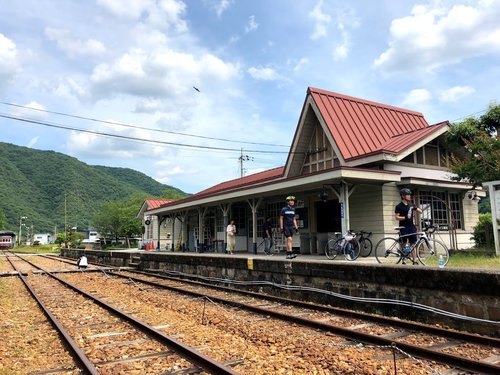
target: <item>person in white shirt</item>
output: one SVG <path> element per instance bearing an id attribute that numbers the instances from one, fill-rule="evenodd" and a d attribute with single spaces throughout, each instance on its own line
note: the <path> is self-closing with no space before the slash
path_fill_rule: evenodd
<path id="1" fill-rule="evenodd" d="M 228 225 L 226 230 L 227 234 L 227 251 L 229 254 L 233 254 L 235 247 L 236 237 L 235 239 L 236 233 L 236 227 L 234 223 L 234 220 L 230 220 L 230 224 Z"/>
<path id="2" fill-rule="evenodd" d="M 77 264 L 79 269 L 86 269 L 88 265 L 87 257 L 84 255 L 83 255 L 78 259 Z"/>

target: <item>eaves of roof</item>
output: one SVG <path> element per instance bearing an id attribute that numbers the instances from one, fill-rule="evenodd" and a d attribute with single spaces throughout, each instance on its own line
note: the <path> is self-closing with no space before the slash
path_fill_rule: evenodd
<path id="1" fill-rule="evenodd" d="M 221 200 L 225 200 L 230 198 L 234 200 L 238 199 L 241 200 L 246 195 L 250 196 L 254 194 L 260 195 L 268 193 L 274 194 L 282 189 L 294 189 L 298 187 L 302 189 L 319 185 L 321 185 L 321 180 L 328 181 L 333 178 L 351 178 L 359 180 L 367 180 L 383 182 L 395 182 L 400 180 L 400 172 L 396 171 L 388 171 L 376 169 L 345 167 L 336 167 L 333 168 L 308 174 L 285 178 L 281 174 L 275 178 L 259 179 L 250 184 L 234 184 L 232 189 L 219 189 L 206 194 L 206 191 L 191 196 L 171 203 L 158 208 L 155 213 L 164 208 L 169 209 L 178 207 L 184 209 L 188 208 L 197 204 L 204 204 Z M 234 182 L 240 179 L 232 181 Z"/>
<path id="2" fill-rule="evenodd" d="M 390 155 L 396 157 L 402 153 L 407 151 L 416 145 L 422 142 L 426 143 L 433 139 L 435 136 L 441 134 L 443 130 L 449 126 L 449 122 L 448 121 L 430 126 L 407 133 L 395 136 L 389 139 L 376 150 L 366 154 L 351 158 L 347 161 L 352 161 L 383 154 Z"/>

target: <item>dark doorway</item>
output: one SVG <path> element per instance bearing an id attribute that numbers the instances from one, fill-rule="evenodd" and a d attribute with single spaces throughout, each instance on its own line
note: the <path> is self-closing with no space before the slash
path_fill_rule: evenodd
<path id="1" fill-rule="evenodd" d="M 335 232 L 341 232 L 341 208 L 340 204 L 338 200 L 329 200 L 325 202 L 316 202 L 315 209 L 316 207 L 317 231 L 318 233 Z"/>

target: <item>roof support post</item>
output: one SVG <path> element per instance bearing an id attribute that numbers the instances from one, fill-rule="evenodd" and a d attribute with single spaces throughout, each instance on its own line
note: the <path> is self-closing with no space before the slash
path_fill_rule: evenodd
<path id="1" fill-rule="evenodd" d="M 252 212 L 252 219 L 253 239 L 252 237 L 253 245 L 253 254 L 257 254 L 257 211 L 259 206 L 262 201 L 262 197 L 257 199 L 253 198 L 252 199 L 248 199 L 247 201 L 251 208 Z"/>
<path id="2" fill-rule="evenodd" d="M 187 233 L 187 217 L 188 211 L 181 211 L 176 215 L 177 219 L 181 222 L 181 226 L 180 235 L 177 243 L 181 251 L 184 252 L 186 251 L 186 239 L 188 238 Z"/>
<path id="3" fill-rule="evenodd" d="M 162 216 L 158 215 L 157 216 L 158 220 L 156 221 L 158 222 L 157 235 L 158 240 L 156 249 L 158 252 L 160 248 L 161 234 L 161 227 L 162 223 L 166 222 L 166 221 L 169 216 L 169 215 Z"/>
<path id="4" fill-rule="evenodd" d="M 229 214 L 231 207 L 231 203 L 220 203 L 219 206 L 223 213 L 223 226 L 224 238 L 223 251 L 226 252 L 227 246 L 227 232 L 226 230 L 229 223 Z"/>
<path id="5" fill-rule="evenodd" d="M 343 235 L 350 229 L 350 221 L 349 198 L 351 194 L 352 194 L 356 187 L 355 185 L 349 185 L 346 181 L 342 180 L 338 186 L 330 186 L 332 190 L 337 196 L 339 200 L 341 207 L 341 229 Z"/>
<path id="6" fill-rule="evenodd" d="M 204 242 L 204 222 L 205 216 L 207 212 L 207 208 L 205 207 L 199 207 L 198 210 L 198 216 L 199 220 L 198 227 L 198 237 L 196 243 L 196 251 L 199 252 L 203 252 Z"/>

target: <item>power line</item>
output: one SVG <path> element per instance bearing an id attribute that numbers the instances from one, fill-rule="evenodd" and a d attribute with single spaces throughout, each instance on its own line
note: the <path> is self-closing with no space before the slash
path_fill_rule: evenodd
<path id="1" fill-rule="evenodd" d="M 154 129 L 112 121 L 96 119 L 94 118 L 76 115 L 69 114 L 61 112 L 47 110 L 38 108 L 34 108 L 17 104 L 0 101 L 0 103 L 5 105 L 15 107 L 31 110 L 63 116 L 73 118 L 85 120 L 107 124 L 120 126 L 130 128 L 150 131 L 155 132 L 172 134 L 197 138 L 229 142 L 243 144 L 249 144 L 267 146 L 286 147 L 290 147 L 287 145 L 283 145 L 264 143 L 245 141 L 238 141 L 238 140 L 195 135 L 186 133 L 176 132 L 159 129 Z"/>
<path id="2" fill-rule="evenodd" d="M 456 122 L 460 120 L 476 116 L 476 115 L 487 112 L 489 109 L 489 107 L 482 110 L 475 112 L 471 114 L 460 117 L 454 120 L 449 121 L 451 122 Z M 493 100 L 492 103 L 496 103 L 496 100 Z"/>
<path id="3" fill-rule="evenodd" d="M 152 143 L 157 144 L 191 148 L 196 149 L 210 150 L 225 151 L 240 152 L 241 149 L 207 146 L 196 145 L 179 143 L 175 142 L 170 142 L 140 138 L 132 137 L 121 135 L 88 130 L 81 129 L 63 125 L 56 124 L 40 121 L 2 114 L 0 112 L 0 117 L 8 119 L 50 127 L 92 134 L 96 135 L 121 139 L 126 140 L 131 140 L 139 142 Z M 267 154 L 281 154 L 290 153 L 287 151 L 249 150 L 247 151 L 249 152 Z"/>

